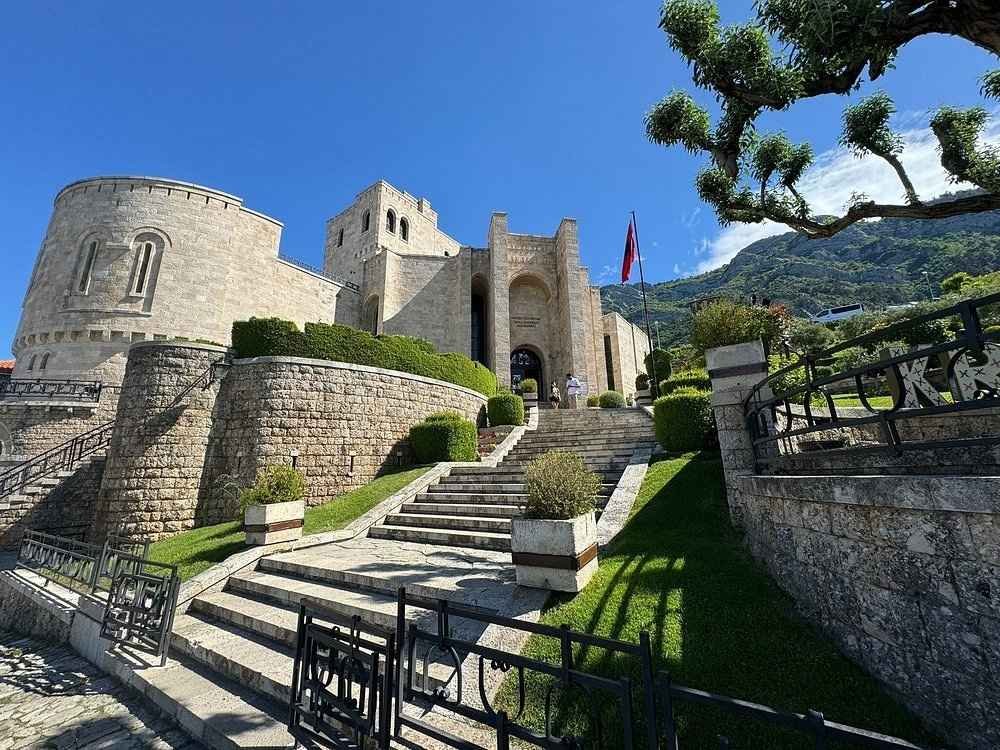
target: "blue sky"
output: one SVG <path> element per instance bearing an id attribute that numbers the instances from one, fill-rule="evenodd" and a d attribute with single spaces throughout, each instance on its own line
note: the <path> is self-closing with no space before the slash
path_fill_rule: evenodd
<path id="1" fill-rule="evenodd" d="M 657 28 L 659 2 L 642 2 L 390 3 L 290 2 L 53 3 L 35 1 L 7 5 L 0 35 L 0 90 L 4 107 L 0 128 L 0 212 L 4 272 L 0 276 L 0 352 L 6 352 L 17 322 L 21 302 L 56 192 L 69 181 L 100 174 L 155 174 L 204 184 L 243 196 L 247 206 L 284 221 L 283 251 L 308 261 L 320 262 L 324 222 L 378 177 L 432 201 L 443 229 L 465 244 L 483 244 L 491 210 L 507 210 L 512 232 L 553 233 L 563 215 L 579 219 L 582 253 L 595 281 L 614 281 L 629 210 L 636 209 L 648 280 L 663 280 L 715 266 L 772 228 L 739 227 L 722 232 L 691 186 L 703 159 L 648 144 L 643 132 L 643 112 L 672 88 L 690 88 L 689 72 Z M 978 103 L 978 78 L 992 63 L 988 55 L 954 39 L 921 40 L 905 51 L 897 68 L 879 83 L 896 98 L 904 130 L 926 125 L 928 109 L 943 103 Z M 860 165 L 832 150 L 807 182 L 816 205 L 835 208 L 861 183 L 874 195 L 899 192 L 880 165 Z M 828 97 L 767 118 L 765 127 L 785 129 L 794 139 L 810 139 L 820 153 L 835 148 L 843 99 Z M 914 129 L 909 159 L 926 193 L 944 189 L 930 141 Z M 724 21 L 741 21 L 751 15 L 751 0 L 723 0 Z"/>

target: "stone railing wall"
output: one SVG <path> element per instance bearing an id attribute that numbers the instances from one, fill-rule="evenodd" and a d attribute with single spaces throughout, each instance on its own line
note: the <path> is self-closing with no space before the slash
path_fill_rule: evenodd
<path id="1" fill-rule="evenodd" d="M 222 485 L 248 487 L 263 467 L 274 464 L 293 464 L 305 474 L 308 504 L 320 504 L 345 491 L 364 485 L 389 466 L 411 462 L 407 437 L 410 427 L 434 412 L 448 409 L 478 422 L 485 411 L 485 397 L 464 387 L 405 373 L 336 362 L 279 357 L 236 360 L 222 370 L 226 373 L 207 388 L 196 387 L 176 404 L 177 396 L 213 363 L 224 359 L 225 350 L 208 345 L 146 342 L 130 349 L 118 418 L 99 499 L 95 536 L 119 526 L 126 533 L 154 540 L 188 528 L 234 519 L 237 512 L 235 492 L 222 490 Z"/>
<path id="2" fill-rule="evenodd" d="M 862 465 L 864 453 L 855 453 L 848 470 L 824 475 L 758 476 L 741 404 L 754 384 L 764 378 L 762 346 L 749 344 L 710 351 L 706 357 L 713 380 L 713 402 L 726 476 L 727 495 L 732 521 L 744 531 L 746 544 L 755 557 L 764 563 L 778 584 L 793 597 L 800 612 L 832 637 L 844 652 L 882 682 L 897 697 L 949 741 L 963 748 L 1000 747 L 1000 667 L 1000 476 L 934 475 L 878 476 L 874 469 L 884 458 L 880 450 L 868 454 L 869 468 Z"/>
<path id="3" fill-rule="evenodd" d="M 115 418 L 121 387 L 116 384 L 102 386 L 99 402 L 93 403 L 35 396 L 24 396 L 0 400 L 0 434 L 7 432 L 10 443 L 6 451 L 23 459 L 27 459 L 67 441 L 80 434 Z"/>

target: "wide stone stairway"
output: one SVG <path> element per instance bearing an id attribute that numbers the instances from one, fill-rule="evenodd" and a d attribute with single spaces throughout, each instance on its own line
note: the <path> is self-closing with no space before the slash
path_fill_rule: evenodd
<path id="1" fill-rule="evenodd" d="M 510 551 L 510 519 L 522 513 L 527 499 L 524 481 L 527 464 L 548 451 L 571 451 L 582 456 L 590 469 L 600 475 L 602 482 L 599 505 L 603 507 L 636 450 L 649 450 L 655 443 L 652 421 L 644 412 L 631 409 L 613 410 L 540 410 L 538 429 L 527 433 L 497 467 L 463 467 L 454 469 L 437 484 L 430 487 L 370 531 L 371 538 L 506 551 Z"/>
<path id="2" fill-rule="evenodd" d="M 290 692 L 298 607 L 304 597 L 316 600 L 337 613 L 387 627 L 396 627 L 398 587 L 405 586 L 409 595 L 429 600 L 443 599 L 514 617 L 540 610 L 547 592 L 516 587 L 510 557 L 510 519 L 522 511 L 525 500 L 523 477 L 527 463 L 548 450 L 569 450 L 582 454 L 589 466 L 603 477 L 602 497 L 607 498 L 635 450 L 648 450 L 653 441 L 652 420 L 638 410 L 570 410 L 542 412 L 537 430 L 527 432 L 498 467 L 458 467 L 369 531 L 369 535 L 261 558 L 254 567 L 232 574 L 221 589 L 200 593 L 174 622 L 170 661 L 166 667 L 140 670 L 143 691 L 209 747 L 293 747 L 293 741 L 284 728 Z M 428 688 L 454 682 L 454 668 L 444 663 L 431 664 Z M 414 606 L 408 610 L 409 620 L 433 631 L 435 612 Z M 468 632 L 462 636 L 477 641 L 482 632 Z"/>

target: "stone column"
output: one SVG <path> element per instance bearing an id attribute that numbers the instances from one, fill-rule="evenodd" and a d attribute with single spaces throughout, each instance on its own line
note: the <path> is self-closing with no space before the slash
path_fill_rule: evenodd
<path id="1" fill-rule="evenodd" d="M 739 527 L 743 526 L 745 500 L 735 483 L 737 477 L 755 473 L 754 451 L 746 423 L 743 403 L 753 387 L 767 376 L 767 363 L 762 342 L 756 341 L 711 349 L 706 352 L 706 363 L 712 386 L 712 406 L 717 427 L 727 490 L 727 496 L 732 522 Z M 769 388 L 765 397 L 771 397 Z"/>
<path id="2" fill-rule="evenodd" d="M 491 218 L 488 241 L 490 255 L 491 313 L 488 317 L 492 330 L 491 341 L 493 369 L 500 384 L 509 387 L 511 379 L 510 364 L 510 320 L 509 313 L 510 277 L 507 254 L 508 248 L 508 231 L 507 214 L 502 212 L 494 212 Z"/>

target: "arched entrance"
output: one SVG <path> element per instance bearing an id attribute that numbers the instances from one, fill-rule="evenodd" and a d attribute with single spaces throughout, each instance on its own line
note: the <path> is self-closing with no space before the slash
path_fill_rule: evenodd
<path id="1" fill-rule="evenodd" d="M 528 378 L 536 380 L 538 384 L 538 391 L 540 400 L 545 400 L 545 395 L 541 361 L 539 356 L 532 350 L 525 348 L 520 348 L 513 351 L 510 358 L 511 372 L 511 388 L 517 390 L 521 381 Z"/>

